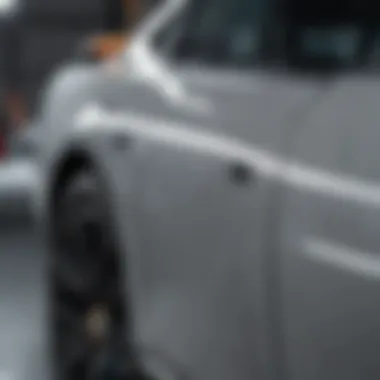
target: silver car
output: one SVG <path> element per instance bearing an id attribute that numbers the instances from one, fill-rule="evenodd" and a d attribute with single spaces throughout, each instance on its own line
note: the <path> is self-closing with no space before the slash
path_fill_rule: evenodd
<path id="1" fill-rule="evenodd" d="M 41 160 L 43 189 L 34 206 L 44 221 L 51 246 L 49 277 L 49 324 L 54 366 L 59 379 L 106 379 L 283 380 L 376 380 L 380 379 L 380 85 L 379 69 L 380 17 L 368 1 L 351 1 L 330 6 L 326 0 L 301 1 L 198 0 L 168 1 L 143 22 L 124 54 L 105 64 L 60 71 L 47 91 L 41 121 L 47 133 Z"/>
<path id="2" fill-rule="evenodd" d="M 39 155 L 39 128 L 31 125 L 12 135 L 9 139 L 5 153 L 0 159 L 0 229 L 4 232 L 21 228 L 31 229 L 33 222 L 33 202 L 34 194 L 39 191 L 39 169 L 37 159 Z"/>

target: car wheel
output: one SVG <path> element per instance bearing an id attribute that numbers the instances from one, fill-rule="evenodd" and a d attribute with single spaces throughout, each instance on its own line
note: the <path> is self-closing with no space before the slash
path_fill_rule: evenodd
<path id="1" fill-rule="evenodd" d="M 54 204 L 53 237 L 50 272 L 51 277 L 49 315 L 51 323 L 51 336 L 54 371 L 58 378 L 63 380 L 108 379 L 125 379 L 130 368 L 125 340 L 126 328 L 126 313 L 122 288 L 122 276 L 120 269 L 118 254 L 110 226 L 107 205 L 96 175 L 90 171 L 84 171 L 73 176 L 63 184 L 56 195 Z"/>

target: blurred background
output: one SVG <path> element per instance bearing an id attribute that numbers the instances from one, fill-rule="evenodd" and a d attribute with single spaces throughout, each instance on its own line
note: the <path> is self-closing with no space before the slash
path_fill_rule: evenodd
<path id="1" fill-rule="evenodd" d="M 79 61 L 97 62 L 117 53 L 128 41 L 128 35 L 132 29 L 146 13 L 159 4 L 159 0 L 0 0 L 0 272 L 0 380 L 31 379 L 47 379 L 41 347 L 42 337 L 41 314 L 43 310 L 44 288 L 40 274 L 43 269 L 45 248 L 33 222 L 31 212 L 31 196 L 33 189 L 38 188 L 38 166 L 35 161 L 38 136 L 34 135 L 32 120 L 44 85 L 60 66 L 74 64 Z"/>

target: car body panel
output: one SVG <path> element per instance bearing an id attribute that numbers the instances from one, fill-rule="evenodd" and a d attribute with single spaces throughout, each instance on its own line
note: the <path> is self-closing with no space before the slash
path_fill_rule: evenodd
<path id="1" fill-rule="evenodd" d="M 133 185 L 137 187 L 133 209 L 135 218 L 132 222 L 137 251 L 138 269 L 134 266 L 132 275 L 136 280 L 136 338 L 142 346 L 154 350 L 162 351 L 194 378 L 229 378 L 235 374 L 239 379 L 274 376 L 272 341 L 277 338 L 272 334 L 270 314 L 271 304 L 268 263 L 266 255 L 266 223 L 271 223 L 271 195 L 275 193 L 275 178 L 282 169 L 283 160 L 279 158 L 286 129 L 293 129 L 284 120 L 297 120 L 306 106 L 320 95 L 320 85 L 299 83 L 299 88 L 285 79 L 283 90 L 276 87 L 273 78 L 257 78 L 258 89 L 248 87 L 245 78 L 237 78 L 231 94 L 231 85 L 214 88 L 212 84 L 194 87 L 195 80 L 202 74 L 188 70 L 183 74 L 183 86 L 187 89 L 186 82 L 194 84 L 187 95 L 191 100 L 178 107 L 177 103 L 171 104 L 158 90 L 110 82 L 111 95 L 103 86 L 103 106 L 111 114 L 119 113 L 127 119 L 120 129 L 131 138 L 136 165 Z M 236 165 L 246 166 L 252 178 L 246 184 L 235 184 L 231 172 Z M 263 111 L 263 105 L 271 101 L 280 108 L 278 114 L 272 116 Z M 201 99 L 201 108 L 191 109 L 192 99 Z M 257 129 L 244 121 L 252 119 L 256 121 Z M 250 102 L 253 96 L 259 100 L 257 106 Z M 125 194 L 121 194 L 120 202 L 125 202 Z"/>
<path id="2" fill-rule="evenodd" d="M 294 138 L 292 153 L 294 162 L 285 173 L 286 181 L 290 182 L 283 197 L 283 216 L 281 220 L 282 231 L 279 243 L 279 255 L 281 262 L 281 287 L 283 296 L 286 350 L 291 379 L 341 379 L 376 379 L 380 373 L 377 353 L 380 348 L 379 333 L 379 296 L 378 253 L 380 241 L 377 226 L 379 218 L 379 152 L 377 144 L 379 133 L 377 122 L 380 116 L 376 97 L 380 87 L 378 77 L 352 78 L 330 89 L 330 95 L 314 108 L 299 134 Z"/>
<path id="3" fill-rule="evenodd" d="M 141 62 L 147 52 L 137 53 L 133 45 L 124 70 L 97 69 L 77 86 L 71 85 L 58 96 L 52 91 L 44 120 L 50 127 L 51 142 L 44 155 L 44 189 L 40 204 L 46 203 L 58 165 L 75 148 L 91 156 L 104 180 L 127 275 L 126 285 L 133 314 L 133 338 L 139 358 L 157 379 L 187 377 L 195 380 L 264 378 L 269 379 L 377 379 L 379 374 L 377 355 L 379 346 L 377 293 L 379 289 L 376 254 L 379 246 L 378 223 L 378 109 L 375 98 L 379 90 L 377 74 L 356 77 L 348 75 L 319 77 L 262 72 L 233 73 L 174 67 L 166 70 L 162 63 Z"/>

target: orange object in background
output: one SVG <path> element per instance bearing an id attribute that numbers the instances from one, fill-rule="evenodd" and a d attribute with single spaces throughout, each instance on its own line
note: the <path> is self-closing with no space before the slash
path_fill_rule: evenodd
<path id="1" fill-rule="evenodd" d="M 111 32 L 102 34 L 91 37 L 87 43 L 85 48 L 90 54 L 94 58 L 102 60 L 109 58 L 120 52 L 128 41 L 128 32 L 141 18 L 145 12 L 147 7 L 142 0 L 119 0 L 118 6 L 115 6 L 116 2 L 108 1 L 108 6 L 110 11 L 108 15 L 110 19 L 108 25 L 114 30 Z M 120 20 L 117 16 L 117 20 L 114 24 L 112 18 L 120 12 L 122 14 L 120 26 Z"/>
<path id="2" fill-rule="evenodd" d="M 16 93 L 11 93 L 6 95 L 3 101 L 4 101 L 3 108 L 1 113 L 0 122 L 0 159 L 1 161 L 7 157 L 8 153 L 8 148 L 9 138 L 13 131 L 17 128 L 24 125 L 27 120 L 28 114 L 27 110 L 25 106 L 27 104 L 23 100 L 22 96 Z"/>
<path id="3" fill-rule="evenodd" d="M 95 58 L 95 59 L 104 60 L 113 56 L 122 50 L 127 42 L 127 36 L 123 33 L 112 33 L 108 34 L 103 34 L 92 37 L 90 39 L 85 45 L 85 50 L 87 50 L 91 56 Z"/>
<path id="4" fill-rule="evenodd" d="M 9 112 L 10 120 L 11 125 L 16 126 L 22 125 L 23 123 L 27 121 L 28 112 L 27 110 L 27 106 L 22 95 L 16 92 L 17 93 L 9 93 L 5 100 L 7 108 Z"/>
<path id="5" fill-rule="evenodd" d="M 79 57 L 74 57 L 78 59 L 84 58 L 97 61 L 109 59 L 122 50 L 128 41 L 128 30 L 131 30 L 136 23 L 140 20 L 148 8 L 149 0 L 103 0 L 105 8 L 104 19 L 104 32 L 90 36 L 82 41 L 78 41 L 79 51 Z M 25 100 L 24 94 L 16 88 L 9 88 L 5 97 L 5 105 L 9 127 L 13 128 L 24 124 L 31 116 L 29 112 L 29 105 Z M 48 50 L 45 54 L 49 54 Z"/>

